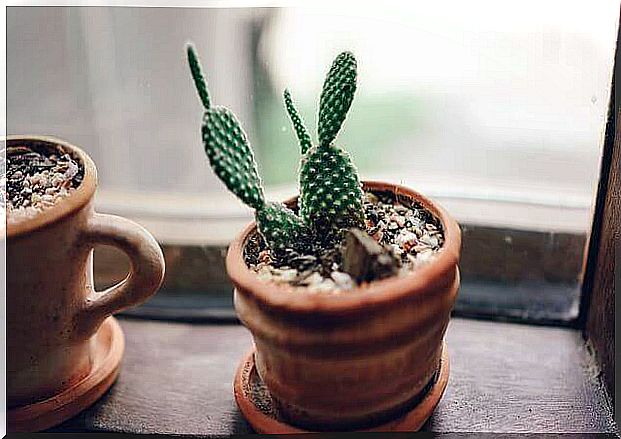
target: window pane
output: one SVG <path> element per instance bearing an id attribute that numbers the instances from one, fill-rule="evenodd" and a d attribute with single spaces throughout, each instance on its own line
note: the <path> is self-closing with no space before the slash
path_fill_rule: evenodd
<path id="1" fill-rule="evenodd" d="M 291 147 L 291 134 L 281 106 L 280 91 L 288 86 L 299 100 L 309 124 L 314 127 L 318 93 L 325 67 L 337 51 L 348 48 L 356 53 L 360 66 L 360 86 L 350 116 L 338 140 L 352 152 L 364 176 L 394 176 L 427 192 L 444 196 L 519 202 L 589 209 L 596 180 L 601 141 L 608 102 L 618 11 L 617 2 L 563 2 L 432 2 L 407 8 L 356 8 L 355 14 L 344 10 L 284 9 L 275 17 L 260 44 L 261 65 L 268 71 L 273 101 L 262 100 L 259 124 L 268 182 L 293 182 L 298 151 Z M 278 162 L 266 159 L 278 155 Z M 585 218 L 580 230 L 588 226 Z"/>
<path id="2" fill-rule="evenodd" d="M 352 154 L 363 178 L 400 182 L 435 198 L 455 216 L 464 229 L 461 306 L 462 312 L 485 312 L 525 316 L 544 312 L 544 319 L 569 320 L 577 311 L 581 261 L 596 182 L 611 81 L 619 3 L 607 0 L 596 2 L 529 1 L 525 2 L 447 1 L 348 8 L 164 8 L 66 7 L 10 7 L 7 12 L 7 132 L 56 135 L 84 148 L 95 160 L 99 173 L 98 210 L 129 216 L 147 226 L 176 255 L 187 251 L 195 267 L 201 267 L 201 247 L 217 248 L 225 245 L 251 216 L 251 212 L 224 189 L 208 166 L 200 138 L 202 109 L 189 75 L 184 52 L 185 41 L 192 40 L 198 48 L 214 102 L 229 107 L 238 115 L 255 149 L 260 170 L 272 199 L 295 194 L 299 150 L 282 102 L 282 91 L 288 86 L 314 138 L 318 99 L 324 75 L 336 52 L 352 49 L 359 62 L 359 88 L 338 142 Z M 168 279 L 171 291 L 228 289 L 225 278 L 191 283 Z M 213 261 L 213 252 L 204 261 Z"/>

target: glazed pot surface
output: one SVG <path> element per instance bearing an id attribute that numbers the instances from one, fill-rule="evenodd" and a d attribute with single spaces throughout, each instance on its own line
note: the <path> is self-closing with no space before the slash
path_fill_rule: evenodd
<path id="1" fill-rule="evenodd" d="M 38 136 L 10 136 L 7 140 L 7 148 L 24 145 L 36 148 L 58 150 L 71 155 L 84 169 L 83 180 L 76 190 L 53 206 L 29 218 L 7 213 L 7 398 L 9 408 L 32 403 L 52 396 L 79 381 L 90 372 L 92 360 L 92 337 L 103 321 L 114 312 L 145 300 L 157 290 L 163 279 L 164 263 L 161 250 L 151 235 L 141 227 L 131 221 L 115 216 L 97 214 L 92 207 L 96 184 L 96 171 L 92 160 L 80 149 L 61 140 Z M 132 263 L 132 270 L 125 280 L 103 292 L 94 291 L 92 252 L 96 244 L 114 245 L 127 253 Z"/>
<path id="2" fill-rule="evenodd" d="M 403 411 L 422 391 L 438 369 L 444 336 L 459 287 L 458 263 L 461 243 L 461 237 L 458 225 L 443 209 L 422 195 L 405 187 L 375 182 L 365 182 L 365 189 L 373 191 L 391 191 L 401 198 L 420 203 L 440 220 L 446 241 L 431 262 L 405 275 L 376 281 L 349 291 L 332 294 L 297 289 L 260 280 L 246 265 L 242 254 L 248 238 L 256 231 L 254 223 L 248 226 L 231 245 L 227 257 L 227 270 L 235 286 L 234 303 L 239 318 L 251 331 L 255 342 L 257 371 L 285 416 L 294 424 L 311 429 L 353 429 L 372 422 L 380 422 Z"/>

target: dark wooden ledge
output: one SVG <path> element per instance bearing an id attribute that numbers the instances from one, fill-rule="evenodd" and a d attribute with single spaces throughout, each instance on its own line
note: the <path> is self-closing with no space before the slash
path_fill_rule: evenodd
<path id="1" fill-rule="evenodd" d="M 447 337 L 451 366 L 451 373 L 447 391 L 425 429 L 437 432 L 533 432 L 612 433 L 617 432 L 609 402 L 598 375 L 597 365 L 586 348 L 579 330 L 471 320 L 458 318 L 451 321 Z M 202 325 L 141 320 L 122 318 L 121 323 L 126 335 L 126 352 L 119 379 L 106 396 L 92 407 L 52 431 L 98 431 L 183 434 L 205 436 L 247 433 L 252 432 L 237 409 L 232 395 L 232 380 L 238 362 L 251 346 L 251 337 L 246 329 L 236 324 L 220 325 Z"/>

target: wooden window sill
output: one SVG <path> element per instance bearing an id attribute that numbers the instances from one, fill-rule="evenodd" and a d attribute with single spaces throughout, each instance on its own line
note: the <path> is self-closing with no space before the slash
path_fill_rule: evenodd
<path id="1" fill-rule="evenodd" d="M 446 393 L 423 430 L 440 432 L 617 433 L 612 408 L 600 380 L 596 364 L 585 344 L 579 331 L 573 329 L 535 326 L 454 318 L 449 325 L 447 341 L 451 363 L 450 379 Z M 251 429 L 237 409 L 232 392 L 233 375 L 240 359 L 251 347 L 251 336 L 245 328 L 236 324 L 219 325 L 213 324 L 201 325 L 119 318 L 126 337 L 126 351 L 118 381 L 104 397 L 88 410 L 50 431 L 58 432 L 97 431 L 135 433 L 156 433 L 206 436 L 250 433 Z"/>

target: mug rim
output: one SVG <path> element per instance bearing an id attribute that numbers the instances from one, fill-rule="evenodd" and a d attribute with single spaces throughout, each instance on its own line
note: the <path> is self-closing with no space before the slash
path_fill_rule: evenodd
<path id="1" fill-rule="evenodd" d="M 93 197 L 97 184 L 97 174 L 95 165 L 91 158 L 80 148 L 66 141 L 51 136 L 33 135 L 9 135 L 4 138 L 6 142 L 5 151 L 21 142 L 25 143 L 34 141 L 48 144 L 54 148 L 61 147 L 71 152 L 73 156 L 81 162 L 84 170 L 83 180 L 71 195 L 61 198 L 52 206 L 45 209 L 33 216 L 18 216 L 14 219 L 6 210 L 6 238 L 15 238 L 52 225 L 84 207 Z"/>

